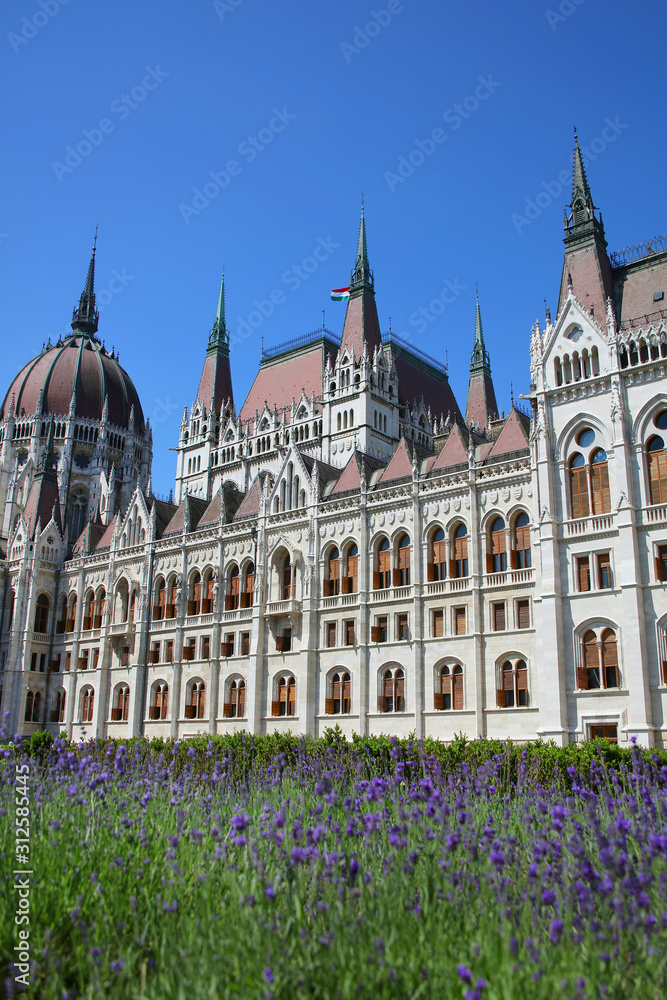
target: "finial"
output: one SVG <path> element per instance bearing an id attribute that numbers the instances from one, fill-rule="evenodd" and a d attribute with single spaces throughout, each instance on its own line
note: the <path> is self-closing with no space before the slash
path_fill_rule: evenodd
<path id="1" fill-rule="evenodd" d="M 323 334 L 325 331 L 325 311 L 326 310 L 322 309 L 322 328 Z"/>
<path id="2" fill-rule="evenodd" d="M 514 400 L 513 387 L 513 383 L 511 380 L 510 385 L 510 389 L 511 407 L 514 408 Z"/>

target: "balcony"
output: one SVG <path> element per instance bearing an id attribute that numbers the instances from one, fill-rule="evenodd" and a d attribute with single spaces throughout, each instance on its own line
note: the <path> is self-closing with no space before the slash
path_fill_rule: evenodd
<path id="1" fill-rule="evenodd" d="M 272 616 L 287 616 L 301 612 L 301 602 L 291 599 L 271 602 L 267 605 L 267 615 Z"/>
<path id="2" fill-rule="evenodd" d="M 497 573 L 485 574 L 483 578 L 483 583 L 485 587 L 494 588 L 498 588 L 510 586 L 512 587 L 532 585 L 534 576 L 534 567 L 530 567 L 519 569 L 512 569 Z"/>
<path id="3" fill-rule="evenodd" d="M 564 522 L 563 527 L 563 532 L 566 538 L 593 535 L 611 532 L 615 530 L 614 521 L 614 514 L 609 513 Z"/>
<path id="4" fill-rule="evenodd" d="M 640 512 L 641 524 L 649 527 L 655 524 L 662 524 L 667 521 L 667 505 L 656 505 L 642 508 Z"/>
<path id="5" fill-rule="evenodd" d="M 135 628 L 135 623 L 132 621 L 126 621 L 112 624 L 109 629 L 110 635 L 115 637 L 134 634 Z"/>

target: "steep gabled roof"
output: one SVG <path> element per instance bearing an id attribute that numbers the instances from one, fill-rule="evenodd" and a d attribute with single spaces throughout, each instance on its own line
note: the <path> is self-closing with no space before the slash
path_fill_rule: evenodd
<path id="1" fill-rule="evenodd" d="M 118 518 L 116 514 L 114 517 L 106 527 L 101 537 L 95 546 L 95 551 L 99 551 L 109 549 L 111 545 L 111 543 Z"/>
<path id="2" fill-rule="evenodd" d="M 238 508 L 234 516 L 234 520 L 238 520 L 242 518 L 257 515 L 259 511 L 260 501 L 260 488 L 259 477 L 256 477 L 251 487 Z"/>
<path id="3" fill-rule="evenodd" d="M 207 501 L 197 497 L 187 494 L 176 510 L 163 532 L 163 536 L 171 535 L 183 530 L 186 520 L 186 511 L 188 516 L 189 531 L 195 530 L 208 505 Z"/>
<path id="4" fill-rule="evenodd" d="M 86 526 L 72 547 L 72 556 L 87 555 L 97 548 L 107 529 L 105 525 L 98 521 L 94 522 L 88 522 Z"/>
<path id="5" fill-rule="evenodd" d="M 173 502 L 160 500 L 156 498 L 151 497 L 147 499 L 147 505 L 149 504 L 155 509 L 156 517 L 156 534 L 157 538 L 161 537 L 170 521 L 173 517 L 177 509 L 177 505 Z"/>
<path id="6" fill-rule="evenodd" d="M 372 473 L 382 468 L 385 464 L 380 461 L 355 450 L 344 468 L 330 494 L 331 496 L 341 493 L 361 489 L 361 470 L 363 469 L 367 484 L 370 480 Z"/>
<path id="7" fill-rule="evenodd" d="M 501 455 L 528 449 L 529 445 L 529 419 L 513 407 L 505 423 L 488 455 L 489 459 Z"/>
<path id="8" fill-rule="evenodd" d="M 392 457 L 381 476 L 379 477 L 378 482 L 386 482 L 403 478 L 408 478 L 412 476 L 412 457 L 408 449 L 405 439 L 401 438 L 398 446 Z"/>
<path id="9" fill-rule="evenodd" d="M 432 466 L 430 471 L 435 471 L 468 462 L 467 444 L 458 425 L 454 424 L 451 431 L 444 444 L 443 447 Z"/>

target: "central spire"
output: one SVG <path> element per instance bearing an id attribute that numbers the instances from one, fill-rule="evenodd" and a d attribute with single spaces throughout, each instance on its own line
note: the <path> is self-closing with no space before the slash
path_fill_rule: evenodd
<path id="1" fill-rule="evenodd" d="M 470 370 L 472 374 L 478 370 L 490 375 L 490 362 L 489 355 L 485 348 L 478 292 L 476 291 L 476 309 L 475 334 L 473 350 L 471 354 L 471 361 Z"/>
<path id="2" fill-rule="evenodd" d="M 73 311 L 71 326 L 74 332 L 94 337 L 98 329 L 99 312 L 96 308 L 94 285 L 95 277 L 95 261 L 97 234 L 96 230 L 93 247 L 84 289 L 80 297 L 79 304 Z"/>
<path id="3" fill-rule="evenodd" d="M 209 335 L 208 349 L 214 349 L 220 346 L 229 347 L 229 335 L 226 327 L 225 314 L 225 287 L 224 264 L 223 266 L 216 316 L 213 327 Z"/>
<path id="4" fill-rule="evenodd" d="M 581 150 L 579 145 L 577 132 L 575 127 L 574 134 L 575 144 L 574 148 L 573 181 L 572 197 L 570 206 L 570 214 L 565 213 L 565 244 L 593 234 L 606 246 L 602 218 L 596 218 L 595 211 L 599 211 L 594 205 L 592 196 L 586 173 Z"/>
<path id="5" fill-rule="evenodd" d="M 340 346 L 347 344 L 355 353 L 357 359 L 361 358 L 365 347 L 372 358 L 375 349 L 381 347 L 381 337 L 374 291 L 374 277 L 369 265 L 368 258 L 364 207 L 362 202 L 362 206 L 355 266 L 351 273 L 351 282 L 343 331 Z"/>
<path id="6" fill-rule="evenodd" d="M 357 254 L 354 268 L 351 274 L 351 284 L 350 293 L 351 295 L 356 291 L 361 291 L 364 286 L 373 289 L 374 282 L 373 275 L 369 265 L 368 258 L 364 208 L 363 201 L 362 202 L 361 217 L 359 230 Z"/>

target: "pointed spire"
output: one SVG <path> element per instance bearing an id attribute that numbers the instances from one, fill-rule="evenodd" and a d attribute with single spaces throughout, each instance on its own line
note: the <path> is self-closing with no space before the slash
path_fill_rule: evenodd
<path id="1" fill-rule="evenodd" d="M 606 242 L 604 238 L 604 229 L 601 217 L 597 219 L 595 215 L 596 208 L 594 204 L 584 165 L 582 152 L 579 145 L 576 126 L 574 130 L 573 177 L 573 184 L 570 208 L 570 214 L 565 213 L 565 226 L 566 242 L 593 234 L 600 237 L 606 248 Z"/>
<path id="2" fill-rule="evenodd" d="M 471 374 L 481 371 L 485 374 L 490 375 L 490 359 L 485 347 L 478 292 L 476 286 L 476 306 L 475 329 L 474 343 L 473 350 L 471 354 L 471 361 L 470 368 Z"/>
<path id="3" fill-rule="evenodd" d="M 74 309 L 71 326 L 74 332 L 93 337 L 98 329 L 99 313 L 96 308 L 94 287 L 95 273 L 95 263 L 97 232 L 96 228 L 95 238 L 84 289 L 81 295 L 78 307 Z"/>
<path id="4" fill-rule="evenodd" d="M 223 266 L 216 315 L 213 327 L 209 335 L 208 349 L 215 349 L 223 345 L 228 347 L 229 343 L 229 338 L 225 318 L 225 283 L 224 264 Z"/>
<path id="5" fill-rule="evenodd" d="M 362 199 L 362 204 L 356 261 L 351 276 L 351 292 L 355 290 L 355 287 L 360 289 L 365 285 L 371 288 L 373 287 L 373 274 L 370 268 L 368 258 L 364 206 Z"/>
<path id="6" fill-rule="evenodd" d="M 45 449 L 40 459 L 38 466 L 38 472 L 55 474 L 57 468 L 54 451 L 54 446 L 55 430 L 54 419 L 52 416 L 48 429 Z"/>

